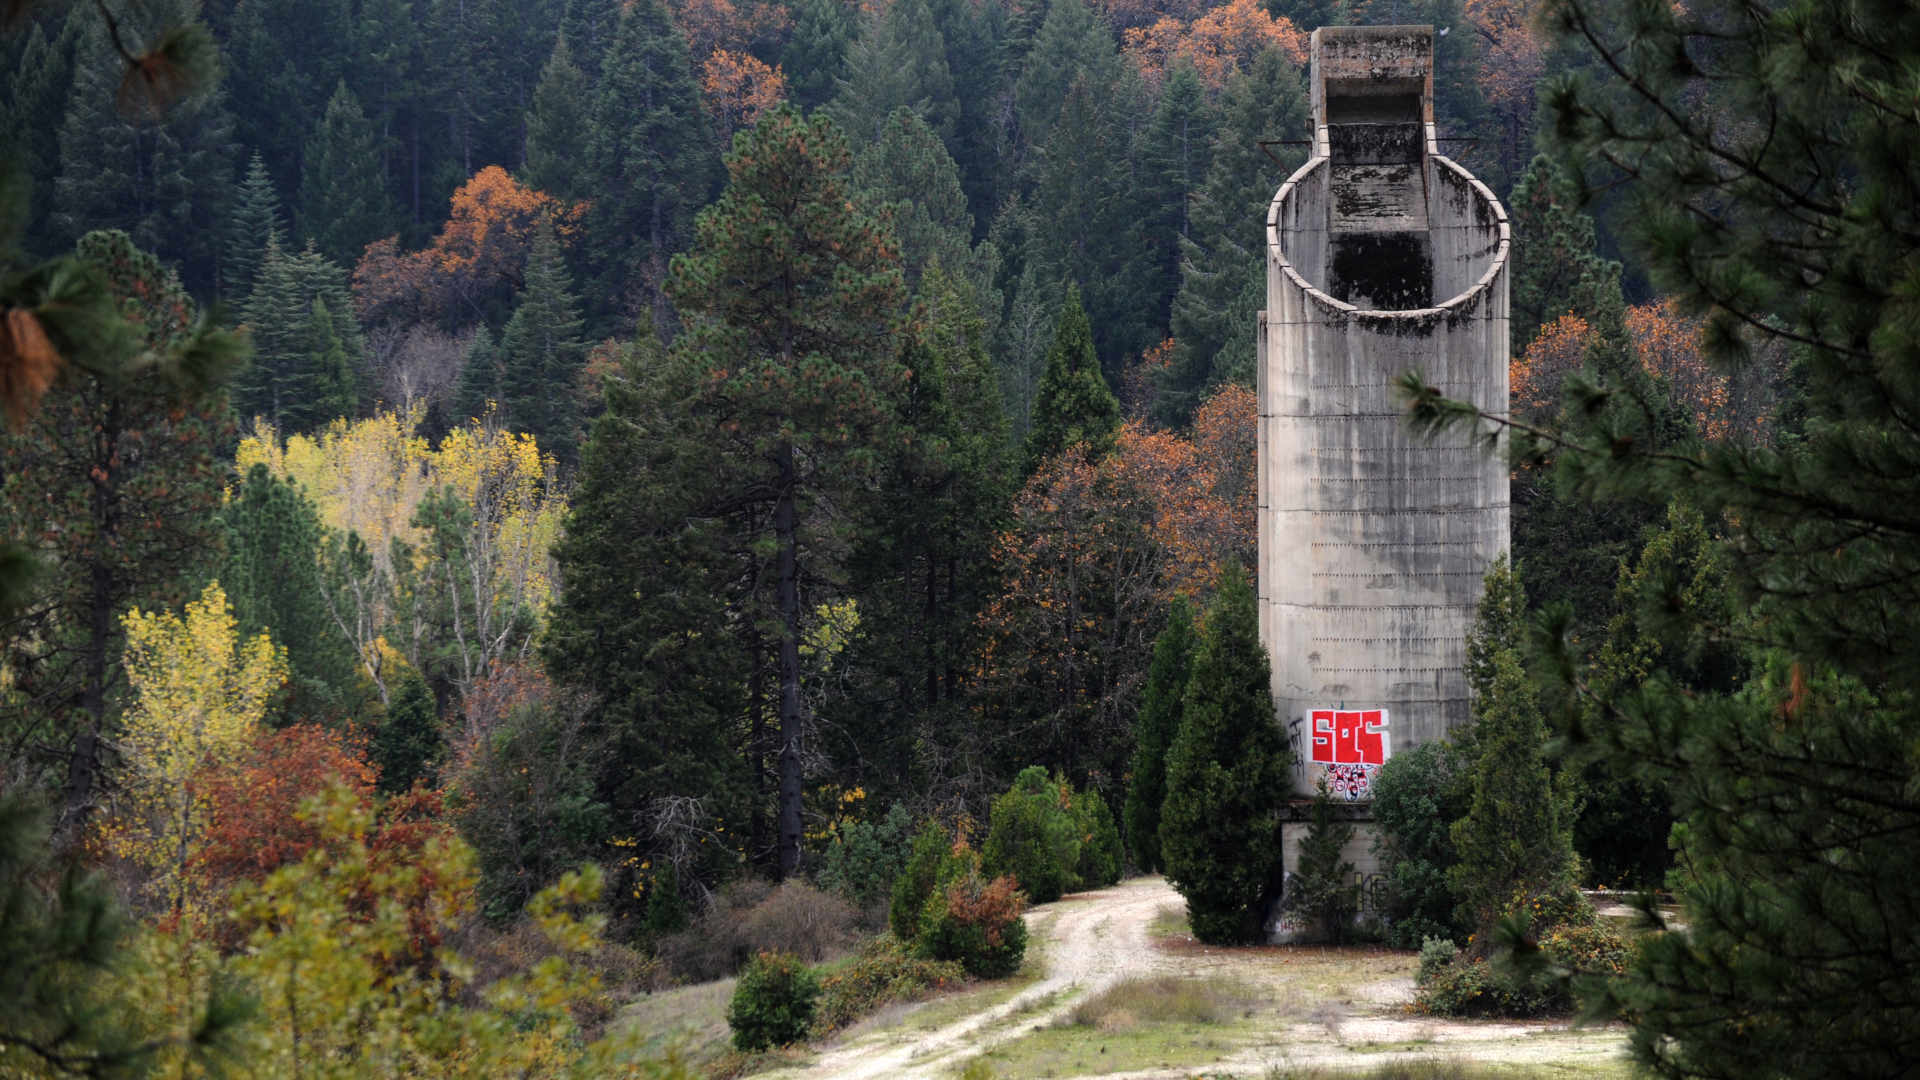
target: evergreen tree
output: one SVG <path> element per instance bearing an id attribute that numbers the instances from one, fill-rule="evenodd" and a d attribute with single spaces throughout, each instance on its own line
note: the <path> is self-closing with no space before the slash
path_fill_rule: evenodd
<path id="1" fill-rule="evenodd" d="M 12 288 L 70 351 L 64 375 L 20 428 L 0 434 L 7 469 L 0 471 L 0 500 L 13 535 L 44 546 L 57 537 L 58 549 L 46 551 L 30 605 L 5 613 L 0 639 L 17 671 L 33 671 L 31 683 L 0 700 L 0 731 L 15 750 L 16 773 L 62 792 L 62 833 L 73 837 L 98 804 L 118 721 L 124 636 L 120 616 L 135 605 L 153 611 L 182 601 L 219 561 L 217 511 L 222 485 L 217 455 L 233 436 L 225 399 L 208 388 L 242 353 L 239 340 L 206 329 L 177 278 L 120 232 L 84 236 L 71 262 L 56 263 Z M 109 296 L 117 319 L 92 306 L 95 288 Z M 64 282 L 40 276 L 58 269 Z M 89 327 L 71 316 L 88 315 Z"/>
<path id="2" fill-rule="evenodd" d="M 1537 155 L 1516 184 L 1509 200 L 1514 239 L 1509 270 L 1512 296 L 1511 345 L 1514 355 L 1522 354 L 1544 324 L 1570 312 L 1588 319 L 1600 332 L 1621 335 L 1620 266 L 1595 254 L 1595 222 L 1577 208 L 1572 182 L 1550 158 Z"/>
<path id="3" fill-rule="evenodd" d="M 370 758 L 379 770 L 378 790 L 390 794 L 405 792 L 421 781 L 433 783 L 436 762 L 443 748 L 433 695 L 425 680 L 417 672 L 408 671 L 399 684 L 371 741 Z"/>
<path id="4" fill-rule="evenodd" d="M 4 112 L 0 110 L 0 143 L 16 153 L 23 180 L 30 188 L 31 205 L 25 215 L 30 245 L 37 249 L 51 250 L 55 240 L 47 207 L 51 204 L 54 184 L 60 165 L 58 138 L 74 77 L 75 45 L 86 17 L 30 21 L 13 71 L 6 85 Z"/>
<path id="5" fill-rule="evenodd" d="M 265 631 L 285 650 L 290 677 L 287 697 L 273 718 L 281 723 L 338 721 L 346 718 L 357 701 L 358 663 L 352 646 L 328 609 L 320 574 L 320 554 L 325 534 L 312 503 L 292 484 L 274 478 L 265 465 L 254 465 L 220 513 L 226 540 L 226 561 L 218 575 L 232 605 L 237 631 L 244 640 Z"/>
<path id="6" fill-rule="evenodd" d="M 100 19 L 89 19 L 75 46 L 74 82 L 60 130 L 60 165 L 53 189 L 54 220 L 71 241 L 96 228 L 125 231 L 136 245 L 178 265 L 188 286 L 208 290 L 216 278 L 220 236 L 226 219 L 233 175 L 232 125 L 218 80 L 202 83 L 159 116 L 141 115 L 145 107 L 134 103 L 125 114 L 115 105 L 125 66 Z M 121 30 L 137 39 L 158 35 L 160 26 L 190 26 L 193 6 L 186 0 L 167 0 L 142 6 Z"/>
<path id="7" fill-rule="evenodd" d="M 1281 182 L 1305 157 L 1304 150 L 1280 150 L 1285 165 L 1275 166 L 1258 141 L 1305 133 L 1310 125 L 1307 95 L 1300 72 L 1282 53 L 1269 48 L 1227 86 L 1204 184 L 1192 202 L 1188 238 L 1181 241 L 1180 285 L 1170 309 L 1170 331 L 1176 343 L 1172 361 L 1161 377 L 1157 399 L 1163 423 L 1183 425 L 1211 389 L 1223 380 L 1251 374 L 1254 351 L 1249 335 L 1254 324 L 1253 312 L 1264 305 L 1264 210 Z"/>
<path id="8" fill-rule="evenodd" d="M 944 42 L 959 111 L 953 132 L 944 140 L 961 171 L 962 184 L 975 222 L 988 222 L 1014 177 L 1003 175 L 999 169 L 998 126 L 1004 99 L 1004 85 L 998 63 L 999 43 L 1006 14 L 1000 4 L 975 4 L 968 0 L 929 0 L 930 12 Z M 991 318 L 999 312 L 982 312 Z"/>
<path id="9" fill-rule="evenodd" d="M 1153 324 L 1152 276 L 1130 247 L 1134 222 L 1129 219 L 1131 173 L 1127 118 L 1136 106 L 1137 80 L 1129 78 L 1104 89 L 1079 79 L 1068 90 L 1047 143 L 1035 151 L 1036 182 L 1031 196 L 1036 252 L 1030 244 L 1026 258 L 1041 257 L 1080 287 L 1089 313 L 1095 345 L 1110 385 L 1119 382 L 1122 356 L 1151 347 L 1160 329 Z"/>
<path id="10" fill-rule="evenodd" d="M 284 433 L 310 431 L 340 416 L 351 415 L 357 407 L 357 359 L 364 349 L 347 290 L 345 272 L 310 247 L 299 254 L 288 254 L 270 242 L 255 287 L 240 311 L 254 343 L 254 359 L 235 381 L 236 404 L 243 415 L 264 416 Z"/>
<path id="11" fill-rule="evenodd" d="M 1195 634 L 1192 615 L 1184 599 L 1176 598 L 1169 610 L 1167 623 L 1156 641 L 1135 726 L 1135 749 L 1123 815 L 1128 842 L 1138 866 L 1151 872 L 1162 868 L 1159 839 L 1161 809 L 1166 797 L 1166 754 L 1178 731 L 1192 660 Z"/>
<path id="12" fill-rule="evenodd" d="M 1393 755 L 1377 772 L 1373 781 L 1373 816 L 1380 830 L 1373 845 L 1386 881 L 1386 943 L 1391 947 L 1417 951 L 1428 936 L 1464 943 L 1469 932 L 1455 920 L 1456 899 L 1447 883 L 1446 870 L 1458 861 L 1451 840 L 1451 824 L 1466 815 L 1468 793 L 1458 765 L 1465 755 L 1457 747 L 1444 743 L 1427 743 Z"/>
<path id="13" fill-rule="evenodd" d="M 260 152 L 278 191 L 291 193 L 302 190 L 304 145 L 320 126 L 335 88 L 346 76 L 357 44 L 368 40 L 355 33 L 352 5 L 348 0 L 247 0 L 236 5 L 223 51 L 228 66 L 229 85 L 246 89 L 233 103 L 237 141 Z M 397 26 L 383 24 L 376 29 L 396 34 Z"/>
<path id="14" fill-rule="evenodd" d="M 251 155 L 228 226 L 221 268 L 223 292 L 234 301 L 243 301 L 252 291 L 269 246 L 284 246 L 286 240 L 278 198 L 259 151 L 255 150 Z"/>
<path id="15" fill-rule="evenodd" d="M 1070 285 L 1034 401 L 1032 426 L 1024 445 L 1024 471 L 1030 475 L 1051 457 L 1076 446 L 1090 457 L 1103 456 L 1110 448 L 1121 421 L 1118 401 L 1105 381 L 1094 351 L 1091 329 L 1076 287 Z"/>
<path id="16" fill-rule="evenodd" d="M 560 35 L 566 39 L 577 63 L 592 83 L 597 83 L 603 72 L 603 60 L 609 53 L 618 31 L 621 16 L 625 9 L 624 0 L 565 0 Z"/>
<path id="17" fill-rule="evenodd" d="M 482 325 L 477 327 L 465 353 L 452 404 L 454 416 L 458 422 L 485 417 L 499 406 L 505 395 L 504 382 L 498 346 L 490 330 Z"/>
<path id="18" fill-rule="evenodd" d="M 781 67 L 787 79 L 788 97 L 799 107 L 810 110 L 827 105 L 833 98 L 844 75 L 847 52 L 856 35 L 856 28 L 849 6 L 835 0 L 800 0 L 794 20 L 793 34 L 781 54 Z"/>
<path id="19" fill-rule="evenodd" d="M 660 837 L 640 852 L 658 857 L 671 852 L 670 811 L 676 800 L 699 800 L 712 820 L 736 835 L 748 835 L 753 795 L 742 739 L 734 735 L 747 708 L 755 656 L 724 628 L 740 625 L 732 614 L 744 607 L 742 573 L 755 574 L 762 564 L 739 544 L 732 519 L 705 504 L 716 472 L 732 469 L 698 411 L 704 358 L 684 349 L 665 353 L 645 342 L 628 353 L 619 371 L 604 382 L 605 407 L 584 447 L 564 536 L 555 550 L 560 590 L 541 644 L 542 662 L 559 687 L 590 690 L 596 697 L 596 738 L 580 759 L 591 763 L 590 791 L 612 819 L 632 823 L 638 837 Z"/>
<path id="20" fill-rule="evenodd" d="M 798 870 L 802 845 L 803 621 L 829 596 L 813 592 L 803 601 L 803 578 L 822 574 L 827 552 L 817 545 L 810 508 L 826 495 L 859 495 L 876 448 L 883 445 L 905 381 L 897 335 L 905 294 L 892 238 L 854 199 L 846 144 L 827 118 L 804 119 L 789 106 L 770 109 L 728 158 L 729 185 L 715 204 L 700 213 L 695 251 L 675 260 L 671 287 L 676 306 L 695 319 L 675 347 L 697 354 L 710 368 L 706 405 L 718 430 L 734 430 L 743 471 L 727 480 L 729 490 L 761 501 L 774 564 L 774 601 L 763 617 L 776 631 L 779 737 L 776 861 L 782 877 Z"/>
<path id="21" fill-rule="evenodd" d="M 1459 899 L 1458 920 L 1486 937 L 1499 919 L 1534 897 L 1564 898 L 1573 892 L 1576 863 L 1571 841 L 1575 807 L 1570 777 L 1554 775 L 1546 760 L 1547 726 L 1534 688 L 1522 666 L 1520 636 L 1525 599 L 1512 568 L 1502 558 L 1490 568 L 1468 645 L 1468 680 L 1473 693 L 1473 729 L 1462 749 L 1469 795 L 1467 815 L 1452 825 L 1451 839 L 1460 861 L 1447 871 L 1450 886 Z"/>
<path id="22" fill-rule="evenodd" d="M 499 400 L 510 427 L 535 435 L 540 446 L 571 462 L 574 456 L 577 422 L 573 389 L 584 361 L 582 322 L 552 223 L 542 220 L 537 226 L 525 273 L 526 286 L 498 344 Z"/>
<path id="23" fill-rule="evenodd" d="M 526 121 L 525 164 L 520 176 L 527 186 L 562 199 L 575 199 L 587 194 L 579 181 L 589 139 L 592 100 L 591 83 L 586 73 L 575 63 L 566 36 L 558 37 L 534 93 Z"/>
<path id="24" fill-rule="evenodd" d="M 899 0 L 868 19 L 859 37 L 847 48 L 844 77 L 839 80 L 830 114 L 858 147 L 880 139 L 890 116 L 899 108 L 909 109 L 943 139 L 953 138 L 959 109 L 940 31 L 930 13 L 927 0 Z"/>
<path id="25" fill-rule="evenodd" d="M 1149 328 L 1157 334 L 1169 324 L 1172 298 L 1179 288 L 1182 242 L 1193 240 L 1192 206 L 1208 173 L 1218 117 L 1192 64 L 1182 57 L 1167 74 L 1151 119 L 1138 136 L 1139 181 L 1133 185 L 1129 224 L 1132 272 L 1143 276 L 1142 292 L 1154 298 Z"/>
<path id="26" fill-rule="evenodd" d="M 935 266 L 924 276 L 914 309 L 913 334 L 901 360 L 911 375 L 897 407 L 898 429 L 914 435 L 889 457 L 854 543 L 851 580 L 869 645 L 864 654 L 875 676 L 847 712 L 873 721 L 847 721 L 843 758 L 866 767 L 857 778 L 870 793 L 898 789 L 902 798 L 925 789 L 924 763 L 915 750 L 930 743 L 950 746 L 953 741 L 939 725 L 959 721 L 978 633 L 977 614 L 999 582 L 990 551 L 1005 522 L 1010 495 L 1010 445 L 995 374 L 985 345 L 986 329 L 964 286 Z"/>
<path id="27" fill-rule="evenodd" d="M 934 263 L 966 281 L 987 308 L 997 315 L 999 297 L 992 280 L 998 254 L 988 244 L 977 250 L 972 244 L 974 222 L 961 186 L 957 166 L 932 128 L 909 108 L 901 107 L 888 118 L 877 141 L 856 153 L 852 176 L 856 184 L 884 208 L 900 245 L 902 263 L 910 284 L 917 287 L 925 270 Z"/>
<path id="28" fill-rule="evenodd" d="M 1044 19 L 1013 83 L 1013 106 L 1021 137 L 1029 147 L 1048 145 L 1054 125 L 1059 121 L 1070 89 L 1082 83 L 1095 101 L 1104 101 L 1121 82 L 1122 64 L 1113 37 L 1100 16 L 1082 0 L 1053 0 L 1046 8 Z"/>
<path id="29" fill-rule="evenodd" d="M 715 174 L 712 145 L 699 87 L 692 73 L 684 39 L 659 0 L 639 0 L 623 9 L 615 36 L 604 61 L 591 120 L 586 162 L 596 196 L 584 249 L 595 277 L 596 306 L 604 311 L 618 310 L 626 297 L 644 299 L 651 308 L 654 326 L 664 329 L 670 325 L 664 291 L 669 257 L 688 243 L 693 211 L 706 201 Z"/>
<path id="30" fill-rule="evenodd" d="M 1343 853 L 1354 832 L 1353 823 L 1338 819 L 1334 801 L 1324 774 L 1318 784 L 1311 808 L 1309 826 L 1297 853 L 1297 869 L 1288 875 L 1282 907 L 1290 914 L 1305 920 L 1313 940 L 1337 945 L 1345 942 L 1351 934 L 1359 904 L 1353 863 L 1344 860 Z"/>
<path id="31" fill-rule="evenodd" d="M 1270 687 L 1270 665 L 1259 639 L 1254 594 L 1245 572 L 1233 564 L 1223 570 L 1200 636 L 1183 705 L 1180 728 L 1167 754 L 1167 793 L 1161 815 L 1160 846 L 1167 877 L 1185 896 L 1195 938 L 1210 944 L 1244 944 L 1263 940 L 1265 918 L 1282 889 L 1282 861 L 1278 794 L 1288 789 L 1291 758 L 1278 724 Z"/>
<path id="32" fill-rule="evenodd" d="M 427 219 L 441 205 L 429 201 L 436 193 L 428 190 L 427 161 L 430 144 L 425 128 L 428 124 L 427 47 L 414 0 L 362 0 L 353 26 L 348 81 L 364 107 L 369 124 L 377 134 L 381 179 L 390 201 L 396 206 L 396 228 L 411 224 L 415 231 L 409 240 L 423 240 Z"/>
<path id="33" fill-rule="evenodd" d="M 344 266 L 357 263 L 366 244 L 386 232 L 391 216 L 383 184 L 376 137 L 356 98 L 342 82 L 337 83 L 317 129 L 305 144 L 297 219 L 299 233 L 328 258 Z"/>

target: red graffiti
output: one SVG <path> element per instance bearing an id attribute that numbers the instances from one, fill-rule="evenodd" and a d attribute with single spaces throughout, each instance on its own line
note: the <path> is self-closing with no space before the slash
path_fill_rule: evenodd
<path id="1" fill-rule="evenodd" d="M 1384 764 L 1389 752 L 1386 709 L 1363 710 L 1314 710 L 1311 715 L 1311 761 L 1322 764 Z"/>

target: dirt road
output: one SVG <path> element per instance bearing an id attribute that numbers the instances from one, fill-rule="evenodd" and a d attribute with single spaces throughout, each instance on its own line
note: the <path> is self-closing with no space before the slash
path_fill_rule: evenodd
<path id="1" fill-rule="evenodd" d="M 880 1080 L 884 1078 L 952 1077 L 975 1056 L 986 1055 L 999 1076 L 1020 1076 L 1019 1040 L 1057 1022 L 1076 1003 L 1125 978 L 1166 973 L 1192 977 L 1225 975 L 1257 986 L 1274 1002 L 1272 1019 L 1208 1039 L 1199 1059 L 1144 1071 L 1091 1067 L 1083 1075 L 1123 1076 L 1135 1080 L 1193 1076 L 1199 1070 L 1257 1077 L 1276 1065 L 1375 1066 L 1397 1058 L 1459 1057 L 1482 1061 L 1567 1065 L 1567 1075 L 1614 1076 L 1624 1035 L 1618 1030 L 1569 1030 L 1564 1023 L 1451 1022 L 1410 1014 L 1413 959 L 1405 954 L 1305 949 L 1214 949 L 1185 938 L 1156 938 L 1149 928 L 1162 911 L 1184 911 L 1184 902 L 1161 878 L 1138 878 L 1109 889 L 1069 897 L 1028 913 L 1029 932 L 1044 961 L 1044 977 L 1011 997 L 930 1026 L 915 1023 L 912 1010 L 852 1031 L 806 1066 L 761 1075 L 780 1080 Z M 1049 1075 L 1071 1075 L 1049 1065 Z"/>

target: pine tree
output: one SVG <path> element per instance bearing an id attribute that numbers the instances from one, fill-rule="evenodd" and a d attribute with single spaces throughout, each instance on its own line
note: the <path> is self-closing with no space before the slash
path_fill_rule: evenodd
<path id="1" fill-rule="evenodd" d="M 820 573 L 810 563 L 826 554 L 816 547 L 806 509 L 828 493 L 857 495 L 876 449 L 884 441 L 906 378 L 896 336 L 905 296 L 893 239 L 854 199 L 846 144 L 827 118 L 804 119 L 789 106 L 768 111 L 728 158 L 729 185 L 718 201 L 700 214 L 695 251 L 674 261 L 671 289 L 677 308 L 696 319 L 675 346 L 697 352 L 711 368 L 708 404 L 718 424 L 734 428 L 751 472 L 728 481 L 761 496 L 774 557 L 775 597 L 766 620 L 777 628 L 779 721 L 778 870 L 783 877 L 797 871 L 801 855 L 803 620 L 827 596 L 802 597 L 803 576 Z"/>
<path id="2" fill-rule="evenodd" d="M 233 436 L 226 403 L 210 386 L 242 353 L 239 340 L 204 328 L 178 279 L 121 233 L 92 233 L 81 239 L 72 262 L 53 265 L 69 276 L 67 283 L 27 282 L 22 293 L 58 286 L 57 305 L 20 296 L 41 321 L 72 315 L 58 309 L 68 304 L 97 318 L 90 290 L 103 289 L 120 316 L 88 328 L 72 320 L 55 326 L 72 349 L 63 376 L 19 429 L 0 435 L 7 468 L 0 471 L 0 501 L 16 537 L 58 538 L 57 559 L 43 558 L 31 605 L 11 613 L 0 627 L 11 661 L 34 671 L 33 692 L 0 699 L 0 727 L 18 750 L 14 759 L 36 782 L 62 790 L 62 832 L 71 837 L 97 806 L 117 719 L 124 633 L 119 617 L 135 604 L 152 610 L 180 602 L 220 557 L 215 515 L 222 487 L 217 455 Z"/>
<path id="3" fill-rule="evenodd" d="M 1013 84 L 1013 107 L 1022 138 L 1028 146 L 1045 146 L 1050 140 L 1053 127 L 1058 122 L 1070 88 L 1082 83 L 1095 101 L 1104 101 L 1120 83 L 1123 69 L 1113 36 L 1097 13 L 1081 0 L 1055 0 L 1047 6 L 1044 18 Z"/>
<path id="4" fill-rule="evenodd" d="M 1511 346 L 1515 356 L 1524 351 L 1543 325 L 1569 312 L 1586 318 L 1601 334 L 1624 336 L 1619 281 L 1622 267 L 1595 254 L 1595 227 L 1592 218 L 1578 209 L 1571 181 L 1551 158 L 1537 155 L 1514 187 L 1509 203 L 1514 238 L 1510 267 L 1512 305 Z"/>
<path id="5" fill-rule="evenodd" d="M 453 414 L 458 421 L 482 418 L 498 408 L 505 395 L 504 379 L 500 363 L 498 346 L 489 330 L 484 325 L 477 327 L 465 353 L 452 404 Z"/>
<path id="6" fill-rule="evenodd" d="M 931 16 L 926 0 L 899 0 L 868 19 L 859 36 L 846 50 L 844 76 L 837 83 L 837 92 L 828 112 L 858 147 L 880 139 L 889 117 L 899 108 L 908 108 L 944 139 L 953 137 L 959 110 L 939 28 Z"/>
<path id="7" fill-rule="evenodd" d="M 254 359 L 235 381 L 235 404 L 243 415 L 264 416 L 283 432 L 311 431 L 337 417 L 351 414 L 357 406 L 357 364 L 364 348 L 347 290 L 345 272 L 310 247 L 299 254 L 289 254 L 270 242 L 258 275 L 257 285 L 240 311 L 254 343 Z"/>
<path id="8" fill-rule="evenodd" d="M 417 672 L 409 671 L 401 681 L 371 742 L 370 758 L 379 769 L 379 791 L 390 794 L 405 792 L 421 781 L 432 784 L 436 762 L 443 748 L 433 696 L 426 682 Z"/>
<path id="9" fill-rule="evenodd" d="M 1308 100 L 1300 72 L 1282 53 L 1269 49 L 1227 86 L 1205 181 L 1192 203 L 1189 239 L 1182 241 L 1181 281 L 1170 310 L 1170 331 L 1176 343 L 1172 363 L 1161 376 L 1157 401 L 1163 423 L 1183 426 L 1212 387 L 1240 372 L 1251 373 L 1254 351 L 1251 339 L 1252 311 L 1264 305 L 1264 209 L 1292 168 L 1306 159 L 1303 151 L 1279 151 L 1287 165 L 1275 166 L 1258 141 L 1305 133 L 1309 125 Z"/>
<path id="10" fill-rule="evenodd" d="M 595 276 L 596 309 L 616 310 L 628 296 L 645 298 L 652 310 L 654 327 L 670 327 L 664 287 L 669 257 L 684 248 L 690 238 L 693 210 L 705 202 L 715 175 L 712 144 L 700 92 L 691 70 L 685 42 L 659 0 L 638 0 L 622 9 L 618 29 L 604 61 L 592 115 L 586 163 L 596 195 L 585 248 Z"/>
<path id="11" fill-rule="evenodd" d="M 383 186 L 377 140 L 356 98 L 342 82 L 337 83 L 317 129 L 305 145 L 297 220 L 298 232 L 331 260 L 346 266 L 357 263 L 366 244 L 389 230 L 392 215 Z"/>
<path id="12" fill-rule="evenodd" d="M 1282 860 L 1277 795 L 1289 785 L 1290 755 L 1277 721 L 1270 686 L 1270 665 L 1259 639 L 1254 594 L 1246 573 L 1237 566 L 1224 568 L 1201 633 L 1182 710 L 1181 724 L 1167 755 L 1167 795 L 1162 811 L 1160 844 L 1167 877 L 1185 896 L 1195 938 L 1210 944 L 1246 944 L 1263 940 L 1265 918 L 1282 890 Z"/>
<path id="13" fill-rule="evenodd" d="M 520 175 L 527 186 L 562 199 L 574 199 L 586 194 L 579 181 L 589 139 L 593 87 L 586 73 L 575 63 L 566 36 L 560 35 L 544 68 L 526 119 L 525 165 Z"/>
<path id="14" fill-rule="evenodd" d="M 534 434 L 540 446 L 570 462 L 575 455 L 577 419 L 572 391 L 584 360 L 581 318 L 555 231 L 544 219 L 537 226 L 525 273 L 526 286 L 500 340 L 497 359 L 500 375 L 500 404 L 510 428 Z"/>
<path id="15" fill-rule="evenodd" d="M 1166 755 L 1178 731 L 1191 668 L 1195 634 L 1192 615 L 1184 599 L 1176 598 L 1169 611 L 1166 625 L 1156 640 L 1135 725 L 1135 749 L 1123 815 L 1128 843 L 1140 868 L 1151 871 L 1162 869 L 1159 838 L 1162 805 L 1166 796 Z"/>
<path id="16" fill-rule="evenodd" d="M 876 141 L 856 153 L 852 175 L 855 183 L 886 210 L 900 245 L 902 263 L 910 285 L 917 286 L 928 266 L 937 263 L 949 273 L 963 277 L 984 297 L 993 283 L 981 264 L 992 257 L 976 258 L 972 242 L 974 221 L 959 181 L 958 169 L 936 132 L 917 114 L 904 106 L 893 111 Z"/>
<path id="17" fill-rule="evenodd" d="M 136 245 L 180 266 L 183 278 L 191 289 L 209 289 L 216 278 L 219 246 L 234 174 L 232 128 L 224 93 L 217 80 L 201 84 L 166 110 L 161 118 L 123 113 L 114 105 L 125 67 L 100 20 L 89 19 L 75 46 L 74 83 L 60 131 L 60 166 L 52 191 L 55 221 L 70 241 L 98 228 L 126 232 Z M 190 25 L 191 4 L 183 0 L 145 4 L 121 31 L 138 38 L 157 33 L 160 26 Z"/>
<path id="18" fill-rule="evenodd" d="M 259 151 L 252 152 L 229 223 L 221 267 L 223 291 L 234 302 L 243 302 L 252 291 L 269 245 L 284 246 L 286 240 L 278 197 Z"/>
<path id="19" fill-rule="evenodd" d="M 87 18 L 64 18 L 57 23 L 34 20 L 28 25 L 16 65 L 6 86 L 4 111 L 0 111 L 0 144 L 14 149 L 24 182 L 30 186 L 31 207 L 25 216 L 31 247 L 48 250 L 54 247 L 49 208 L 60 163 L 58 138 L 74 76 L 75 43 Z"/>
<path id="20" fill-rule="evenodd" d="M 847 50 L 853 43 L 855 32 L 853 18 L 846 5 L 836 0 L 800 0 L 793 21 L 793 34 L 780 54 L 780 69 L 787 75 L 787 96 L 802 109 L 817 109 L 832 100 L 846 71 Z"/>
<path id="21" fill-rule="evenodd" d="M 349 0 L 250 0 L 236 5 L 223 51 L 228 66 L 229 85 L 246 89 L 233 103 L 237 141 L 260 152 L 279 192 L 299 192 L 303 178 L 302 160 L 305 143 L 320 126 L 334 89 L 347 72 L 357 44 L 372 42 L 357 33 Z M 376 31 L 399 32 L 394 25 L 379 25 Z"/>
<path id="22" fill-rule="evenodd" d="M 1354 834 L 1353 823 L 1339 819 L 1332 795 L 1324 775 L 1320 778 L 1312 804 L 1308 829 L 1302 839 L 1297 856 L 1297 869 L 1289 874 L 1282 906 L 1288 913 L 1306 920 L 1311 937 L 1317 941 L 1336 945 L 1344 943 L 1351 934 L 1358 903 L 1354 864 L 1344 859 L 1342 853 Z"/>
<path id="23" fill-rule="evenodd" d="M 1090 457 L 1104 456 L 1120 426 L 1119 403 L 1103 377 L 1094 349 L 1090 325 L 1077 288 L 1070 285 L 1034 401 L 1032 427 L 1024 444 L 1024 472 L 1032 475 L 1048 458 L 1074 447 Z"/>
<path id="24" fill-rule="evenodd" d="M 1573 894 L 1575 862 L 1571 836 L 1574 811 L 1567 779 L 1554 777 L 1544 757 L 1548 731 L 1533 688 L 1514 649 L 1502 649 L 1493 657 L 1493 681 L 1485 698 L 1474 703 L 1475 730 L 1469 776 L 1471 795 L 1467 816 L 1453 826 L 1451 837 L 1460 860 L 1448 873 L 1449 884 L 1460 898 L 1459 919 L 1485 937 L 1503 916 L 1524 908 L 1526 901 L 1545 896 L 1557 901 Z"/>
<path id="25" fill-rule="evenodd" d="M 288 695 L 273 719 L 280 723 L 341 721 L 357 701 L 358 665 L 354 651 L 326 605 L 318 558 L 325 539 L 316 509 L 298 488 L 273 476 L 264 465 L 254 465 L 220 514 L 226 540 L 226 560 L 217 577 L 226 589 L 242 640 L 266 631 L 285 650 L 290 678 Z"/>
<path id="26" fill-rule="evenodd" d="M 1172 299 L 1179 287 L 1182 242 L 1193 240 L 1192 206 L 1207 175 L 1219 119 L 1192 64 L 1184 58 L 1176 62 L 1164 81 L 1151 121 L 1140 131 L 1136 153 L 1141 179 L 1134 187 L 1130 201 L 1130 260 L 1134 273 L 1145 275 L 1142 288 L 1156 298 L 1149 327 L 1157 332 L 1168 326 Z"/>

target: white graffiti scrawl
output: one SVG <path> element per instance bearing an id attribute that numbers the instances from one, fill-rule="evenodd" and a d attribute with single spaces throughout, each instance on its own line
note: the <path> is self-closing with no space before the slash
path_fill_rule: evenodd
<path id="1" fill-rule="evenodd" d="M 1388 711 L 1384 709 L 1321 709 L 1310 712 L 1311 761 L 1324 767 L 1329 789 L 1334 797 L 1352 801 L 1372 799 L 1372 778 L 1391 754 Z"/>

